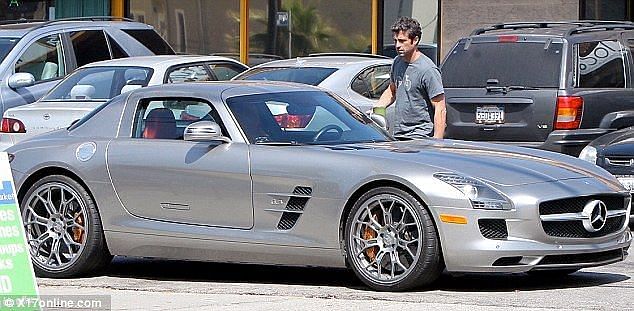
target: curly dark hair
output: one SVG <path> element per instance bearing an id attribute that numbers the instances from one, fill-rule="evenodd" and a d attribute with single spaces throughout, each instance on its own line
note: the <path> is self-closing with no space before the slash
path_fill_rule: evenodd
<path id="1" fill-rule="evenodd" d="M 395 35 L 402 31 L 406 33 L 409 39 L 413 40 L 417 37 L 420 39 L 422 36 L 422 31 L 421 27 L 419 23 L 416 19 L 410 18 L 412 17 L 400 16 L 394 23 L 391 28 L 391 30 Z"/>

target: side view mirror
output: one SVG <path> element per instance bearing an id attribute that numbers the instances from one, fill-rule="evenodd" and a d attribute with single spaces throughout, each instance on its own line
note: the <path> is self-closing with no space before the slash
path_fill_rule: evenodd
<path id="1" fill-rule="evenodd" d="M 185 128 L 184 133 L 184 140 L 186 141 L 203 142 L 220 141 L 228 143 L 232 141 L 227 137 L 223 136 L 220 126 L 216 123 L 211 121 L 199 121 L 191 124 Z"/>
<path id="2" fill-rule="evenodd" d="M 370 113 L 369 115 L 370 119 L 376 123 L 379 126 L 384 129 L 387 129 L 387 121 L 385 117 L 381 115 L 373 113 Z"/>
<path id="3" fill-rule="evenodd" d="M 35 84 L 35 80 L 34 76 L 30 73 L 22 72 L 18 73 L 16 73 L 10 76 L 8 80 L 8 84 L 10 88 L 15 89 L 22 87 L 26 87 L 31 86 Z"/>

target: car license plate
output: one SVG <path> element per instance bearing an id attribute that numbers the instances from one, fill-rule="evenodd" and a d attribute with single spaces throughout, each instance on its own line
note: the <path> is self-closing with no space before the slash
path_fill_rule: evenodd
<path id="1" fill-rule="evenodd" d="M 481 124 L 499 124 L 504 123 L 504 106 L 476 106 L 476 117 L 475 122 Z"/>
<path id="2" fill-rule="evenodd" d="M 617 175 L 616 177 L 625 188 L 631 192 L 634 192 L 634 175 Z"/>

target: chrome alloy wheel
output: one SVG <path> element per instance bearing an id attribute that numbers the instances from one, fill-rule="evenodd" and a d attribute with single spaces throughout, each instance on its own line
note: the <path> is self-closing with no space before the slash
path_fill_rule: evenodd
<path id="1" fill-rule="evenodd" d="M 31 256 L 34 262 L 45 270 L 54 271 L 62 270 L 72 265 L 77 259 L 84 249 L 87 235 L 86 228 L 89 228 L 86 205 L 79 194 L 72 188 L 64 183 L 50 182 L 40 186 L 27 197 L 25 207 L 22 212 L 22 216 Z"/>
<path id="2" fill-rule="evenodd" d="M 409 275 L 416 265 L 421 254 L 423 234 L 420 221 L 416 215 L 412 205 L 398 196 L 390 194 L 377 194 L 364 201 L 354 216 L 348 242 L 351 247 L 349 254 L 354 264 L 358 267 L 358 271 L 376 283 L 385 284 L 396 283 Z"/>

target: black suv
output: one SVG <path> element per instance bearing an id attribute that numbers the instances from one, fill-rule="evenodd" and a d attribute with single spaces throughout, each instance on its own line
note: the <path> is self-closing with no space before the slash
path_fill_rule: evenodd
<path id="1" fill-rule="evenodd" d="M 568 22 L 529 22 L 500 24 L 476 30 L 468 37 L 460 39 L 446 57 L 441 67 L 447 104 L 447 137 L 456 139 L 490 141 L 538 148 L 577 155 L 585 145 L 597 137 L 613 130 L 633 125 L 634 98 L 633 77 L 634 22 L 591 21 L 572 21 Z"/>

